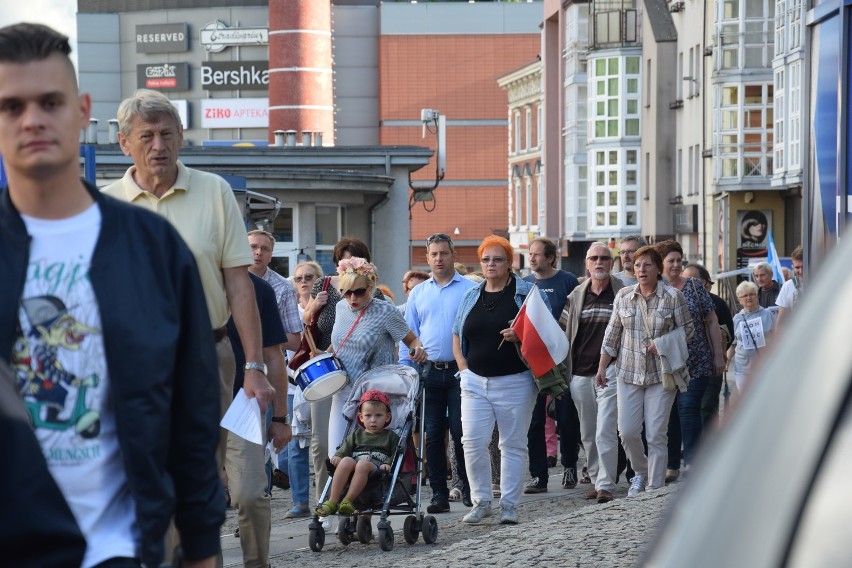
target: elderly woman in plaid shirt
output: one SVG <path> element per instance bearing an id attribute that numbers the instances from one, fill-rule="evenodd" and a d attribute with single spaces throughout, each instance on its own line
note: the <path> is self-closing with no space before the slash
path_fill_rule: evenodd
<path id="1" fill-rule="evenodd" d="M 653 339 L 664 335 L 676 327 L 683 326 L 688 339 L 694 332 L 693 323 L 683 295 L 680 291 L 662 282 L 663 260 L 653 247 L 645 246 L 636 251 L 634 258 L 634 271 L 639 284 L 623 288 L 616 296 L 611 318 L 605 332 L 596 382 L 603 387 L 607 385 L 606 368 L 615 359 L 617 384 L 618 424 L 625 450 L 636 474 L 631 480 L 628 497 L 632 497 L 647 489 L 656 489 L 663 486 L 667 459 L 667 428 L 669 414 L 676 392 L 664 390 L 662 383 L 662 370 Z M 648 447 L 646 457 L 641 436 L 644 421 Z"/>

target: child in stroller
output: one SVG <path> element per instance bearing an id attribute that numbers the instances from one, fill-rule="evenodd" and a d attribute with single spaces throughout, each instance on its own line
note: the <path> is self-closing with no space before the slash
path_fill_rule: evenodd
<path id="1" fill-rule="evenodd" d="M 330 461 L 335 470 L 328 500 L 316 507 L 317 515 L 327 517 L 339 511 L 342 515 L 352 515 L 355 510 L 353 502 L 365 488 L 370 474 L 377 470 L 390 471 L 392 459 L 400 439 L 394 431 L 386 429 L 392 419 L 390 402 L 386 394 L 378 390 L 369 390 L 361 396 L 358 408 L 358 420 L 364 428 L 356 428 L 347 436 Z M 348 482 L 349 488 L 344 499 L 338 501 Z"/>

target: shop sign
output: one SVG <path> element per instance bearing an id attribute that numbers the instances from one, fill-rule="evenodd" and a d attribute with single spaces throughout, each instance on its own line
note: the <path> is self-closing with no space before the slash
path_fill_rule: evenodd
<path id="1" fill-rule="evenodd" d="M 201 100 L 201 128 L 266 128 L 269 124 L 269 98 L 232 98 L 230 99 L 207 99 Z"/>
<path id="2" fill-rule="evenodd" d="M 232 90 L 236 89 L 251 90 L 267 90 L 269 85 L 268 66 L 268 61 L 211 62 L 202 62 L 200 69 L 201 85 L 204 90 Z"/>
<path id="3" fill-rule="evenodd" d="M 172 24 L 136 25 L 136 53 L 164 53 L 189 51 L 189 35 L 187 23 Z"/>
<path id="4" fill-rule="evenodd" d="M 264 27 L 248 28 L 231 28 L 220 20 L 215 20 L 202 27 L 199 34 L 201 43 L 208 52 L 220 52 L 231 46 L 268 45 L 268 28 Z"/>
<path id="5" fill-rule="evenodd" d="M 188 63 L 183 62 L 181 63 L 167 63 L 141 64 L 137 65 L 137 87 L 142 88 L 164 91 L 184 91 L 189 90 L 189 67 Z"/>

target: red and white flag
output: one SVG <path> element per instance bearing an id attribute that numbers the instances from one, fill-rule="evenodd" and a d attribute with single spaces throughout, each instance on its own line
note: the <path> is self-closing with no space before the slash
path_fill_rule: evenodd
<path id="1" fill-rule="evenodd" d="M 569 351 L 569 344 L 565 334 L 542 299 L 538 290 L 534 288 L 528 295 L 512 325 L 521 342 L 520 350 L 535 377 L 541 377 L 566 358 Z"/>

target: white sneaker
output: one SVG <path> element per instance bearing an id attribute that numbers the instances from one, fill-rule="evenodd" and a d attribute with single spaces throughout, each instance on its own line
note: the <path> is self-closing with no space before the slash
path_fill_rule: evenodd
<path id="1" fill-rule="evenodd" d="M 500 519 L 500 524 L 510 524 L 514 525 L 518 524 L 518 516 L 516 507 L 501 506 Z"/>
<path id="2" fill-rule="evenodd" d="M 474 506 L 463 518 L 463 522 L 473 524 L 478 523 L 485 517 L 491 515 L 491 501 L 485 502 L 477 502 Z"/>
<path id="3" fill-rule="evenodd" d="M 328 531 L 330 530 L 332 525 L 332 521 L 331 517 L 318 517 L 318 519 L 322 526 L 324 530 Z"/>
<path id="4" fill-rule="evenodd" d="M 630 497 L 635 497 L 641 492 L 645 492 L 645 481 L 642 476 L 637 474 L 630 481 L 630 487 L 627 496 Z"/>

